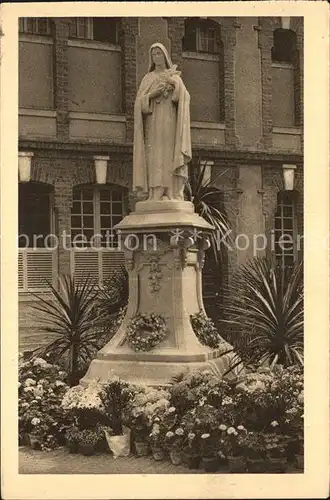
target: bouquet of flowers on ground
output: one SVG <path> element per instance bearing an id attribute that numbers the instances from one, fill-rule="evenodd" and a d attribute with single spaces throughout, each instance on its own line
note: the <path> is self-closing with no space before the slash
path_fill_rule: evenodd
<path id="1" fill-rule="evenodd" d="M 72 422 L 70 413 L 61 409 L 61 401 L 68 388 L 65 382 L 66 378 L 66 373 L 59 366 L 51 364 L 40 358 L 32 358 L 31 360 L 20 363 L 19 370 L 19 380 L 18 387 L 19 403 L 18 407 L 19 419 L 19 434 L 21 443 L 28 443 L 28 435 L 33 436 L 34 440 L 38 442 L 38 446 L 42 449 L 52 449 L 64 443 L 66 429 Z"/>

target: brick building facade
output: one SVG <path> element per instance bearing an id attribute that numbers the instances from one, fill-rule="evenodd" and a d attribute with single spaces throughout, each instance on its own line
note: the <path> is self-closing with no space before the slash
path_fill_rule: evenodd
<path id="1" fill-rule="evenodd" d="M 252 241 L 254 235 L 263 234 L 271 241 L 271 235 L 287 233 L 300 236 L 303 231 L 303 18 L 234 17 L 192 18 L 21 18 L 19 44 L 19 169 L 31 164 L 30 181 L 24 182 L 22 169 L 19 188 L 19 234 L 36 235 L 76 235 L 82 230 L 87 235 L 109 229 L 135 205 L 131 190 L 132 168 L 133 112 L 137 87 L 147 68 L 148 47 L 157 40 L 169 48 L 173 63 L 178 65 L 191 98 L 191 131 L 194 161 L 208 162 L 207 173 L 224 194 L 221 201 L 235 235 L 245 234 Z M 58 248 L 50 251 L 42 240 L 35 246 L 20 239 L 19 259 L 20 349 L 30 349 L 40 343 L 41 337 L 35 325 L 35 317 L 30 308 L 34 291 L 45 293 L 45 279 L 56 281 L 59 273 L 75 272 L 78 276 L 88 269 L 101 283 L 122 260 L 122 254 L 107 249 L 80 251 L 64 244 L 61 236 Z M 234 269 L 253 255 L 251 244 L 248 248 L 228 252 L 228 261 L 223 269 L 224 283 Z M 265 253 L 284 266 L 291 266 L 303 250 L 295 244 L 289 252 L 277 252 L 269 244 Z M 106 158 L 107 170 L 106 184 L 97 184 L 95 166 L 99 157 Z M 284 172 L 294 168 L 294 190 L 285 191 Z M 205 295 L 212 299 L 212 291 L 205 286 Z"/>

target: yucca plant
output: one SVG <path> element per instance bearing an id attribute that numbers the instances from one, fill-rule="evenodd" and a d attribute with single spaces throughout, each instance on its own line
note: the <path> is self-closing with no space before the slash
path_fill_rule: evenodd
<path id="1" fill-rule="evenodd" d="M 122 265 L 114 271 L 108 279 L 103 282 L 102 286 L 98 287 L 97 303 L 101 313 L 107 317 L 115 315 L 127 304 L 128 300 L 129 287 L 128 274 L 124 265 Z"/>
<path id="2" fill-rule="evenodd" d="M 243 265 L 233 276 L 229 289 L 230 296 L 226 310 L 227 318 L 225 322 L 237 325 L 238 335 L 249 337 L 248 341 L 240 354 L 242 358 L 251 363 L 269 363 L 272 367 L 277 363 L 286 366 L 294 364 L 303 365 L 303 334 L 304 316 L 303 293 L 303 265 L 300 261 L 291 271 L 285 275 L 280 267 L 274 267 L 271 261 L 265 258 L 254 258 Z M 235 342 L 231 339 L 235 349 Z"/>
<path id="3" fill-rule="evenodd" d="M 185 199 L 192 202 L 196 213 L 202 217 L 215 228 L 210 237 L 215 262 L 217 265 L 223 256 L 224 245 L 217 243 L 226 236 L 228 243 L 232 243 L 231 228 L 227 217 L 225 213 L 219 209 L 219 201 L 222 197 L 222 191 L 209 180 L 204 180 L 206 165 L 199 169 L 193 163 L 190 168 L 189 179 L 185 186 Z"/>
<path id="4" fill-rule="evenodd" d="M 55 363 L 61 363 L 65 360 L 69 379 L 68 381 L 71 386 L 78 382 L 80 370 L 90 362 L 95 352 L 100 348 L 99 343 L 98 312 L 95 304 L 97 293 L 97 289 L 94 282 L 87 276 L 82 280 L 77 281 L 72 275 L 64 275 L 59 278 L 59 290 L 49 283 L 49 290 L 52 296 L 48 299 L 34 294 L 38 301 L 32 308 L 43 314 L 41 328 L 44 332 L 52 335 L 55 339 L 50 341 L 47 345 L 37 348 L 32 354 L 48 358 Z"/>

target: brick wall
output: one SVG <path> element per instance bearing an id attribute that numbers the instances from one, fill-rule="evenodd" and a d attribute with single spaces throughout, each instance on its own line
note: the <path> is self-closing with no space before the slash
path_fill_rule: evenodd
<path id="1" fill-rule="evenodd" d="M 58 139 L 65 141 L 69 139 L 69 126 L 68 103 L 68 45 L 69 23 L 65 18 L 55 18 L 53 26 L 54 50 L 54 86 L 55 90 L 54 97 L 54 106 L 57 111 L 57 135 Z"/>

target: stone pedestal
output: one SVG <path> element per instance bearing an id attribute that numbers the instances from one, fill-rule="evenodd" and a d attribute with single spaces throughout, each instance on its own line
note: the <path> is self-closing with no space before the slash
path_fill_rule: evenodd
<path id="1" fill-rule="evenodd" d="M 231 350 L 231 346 L 224 342 L 219 349 L 212 349 L 201 344 L 193 331 L 189 316 L 204 309 L 202 295 L 202 270 L 205 252 L 210 245 L 208 238 L 213 229 L 206 221 L 195 213 L 193 204 L 185 201 L 166 201 L 154 202 L 137 202 L 135 211 L 123 219 L 117 227 L 125 254 L 126 265 L 129 275 L 129 299 L 127 313 L 121 326 L 110 342 L 99 351 L 81 382 L 84 384 L 96 377 L 104 382 L 114 374 L 126 381 L 151 385 L 166 385 L 172 376 L 183 371 L 208 368 L 220 376 L 227 370 L 233 354 L 223 354 Z M 164 341 L 149 352 L 137 353 L 126 343 L 126 329 L 129 322 L 137 313 L 153 313 L 162 315 L 166 321 L 168 333 Z"/>

